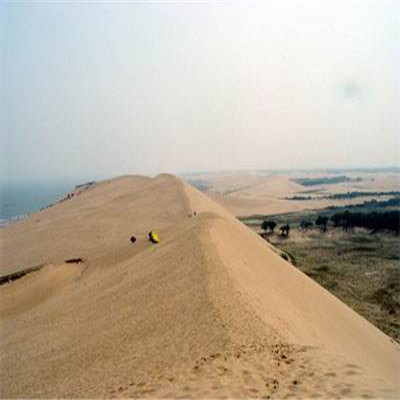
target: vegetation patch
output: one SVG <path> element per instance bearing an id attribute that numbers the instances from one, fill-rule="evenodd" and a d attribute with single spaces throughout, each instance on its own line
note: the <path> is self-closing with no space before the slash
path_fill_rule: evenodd
<path id="1" fill-rule="evenodd" d="M 343 199 L 351 199 L 359 197 L 368 197 L 366 196 L 372 197 L 372 196 L 376 197 L 385 196 L 400 196 L 400 191 L 378 192 L 368 192 L 354 191 L 352 192 L 342 193 L 338 193 L 324 196 L 321 198 L 330 199 L 334 199 L 338 200 Z"/>
<path id="2" fill-rule="evenodd" d="M 364 203 L 341 206 L 329 206 L 325 209 L 330 210 L 337 210 L 341 209 L 344 210 L 349 209 L 347 210 L 358 209 L 369 209 L 373 210 L 374 209 L 389 208 L 393 208 L 397 209 L 400 205 L 400 198 L 398 197 L 394 197 L 396 198 L 389 199 L 385 201 L 378 201 L 374 199 L 369 201 L 362 202 Z"/>
<path id="3" fill-rule="evenodd" d="M 330 218 L 336 228 L 339 226 L 346 230 L 356 227 L 360 227 L 368 229 L 373 233 L 384 230 L 387 230 L 399 234 L 400 230 L 400 210 L 392 210 L 394 211 L 380 212 L 368 212 L 364 213 L 360 212 L 353 213 L 355 212 L 346 211 L 342 213 L 336 213 Z M 322 217 L 327 219 L 329 217 Z"/>
<path id="4" fill-rule="evenodd" d="M 312 186 L 328 184 L 334 184 L 351 181 L 351 179 L 345 175 L 341 175 L 341 176 L 328 177 L 314 178 L 303 178 L 293 179 L 294 182 L 299 184 L 303 186 Z"/>
<path id="5" fill-rule="evenodd" d="M 399 212 L 389 214 L 378 212 L 375 208 L 365 207 L 361 216 L 348 215 L 351 227 L 341 224 L 335 225 L 333 216 L 338 213 L 333 210 L 315 210 L 266 216 L 254 216 L 241 219 L 245 222 L 251 220 L 251 227 L 261 233 L 262 237 L 280 250 L 281 257 L 291 263 L 398 342 L 400 338 L 400 254 L 398 230 L 395 226 L 400 225 Z M 279 226 L 290 225 L 290 233 L 286 236 L 280 234 Z M 386 226 L 388 216 L 393 219 L 393 229 Z M 379 225 L 371 225 L 371 221 Z"/>
<path id="6" fill-rule="evenodd" d="M 382 192 L 363 192 L 355 191 L 353 192 L 341 193 L 337 193 L 321 196 L 301 196 L 297 195 L 290 197 L 285 197 L 284 200 L 295 200 L 300 201 L 321 199 L 334 200 L 342 200 L 355 199 L 361 197 L 373 197 L 390 196 L 394 197 L 391 201 L 398 205 L 400 201 L 400 191 Z M 300 193 L 311 193 L 308 191 L 304 191 Z M 381 202 L 384 204 L 388 204 L 389 203 Z M 371 200 L 376 202 L 378 200 Z M 311 191 L 314 193 L 317 191 Z"/>

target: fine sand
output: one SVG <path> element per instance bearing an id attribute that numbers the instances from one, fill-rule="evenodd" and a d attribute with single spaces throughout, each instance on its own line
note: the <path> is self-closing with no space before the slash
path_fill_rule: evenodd
<path id="1" fill-rule="evenodd" d="M 238 221 L 225 209 L 189 185 L 170 175 L 161 175 L 153 179 L 135 176 L 127 176 L 95 184 L 68 200 L 0 229 L 1 256 L 0 277 L 42 264 L 40 269 L 0 286 L 0 397 L 15 398 L 107 398 L 111 397 L 222 398 L 359 398 L 364 397 L 399 398 L 400 346 L 310 279 L 279 257 L 268 243 Z M 146 235 L 153 229 L 159 233 L 161 244 L 152 245 Z M 82 258 L 82 263 L 65 263 L 70 258 Z M 133 245 L 129 239 L 133 234 L 138 239 Z"/>

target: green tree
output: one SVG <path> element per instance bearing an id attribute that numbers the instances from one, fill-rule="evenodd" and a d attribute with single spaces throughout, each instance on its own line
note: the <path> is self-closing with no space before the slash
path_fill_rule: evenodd
<path id="1" fill-rule="evenodd" d="M 261 225 L 261 228 L 266 232 L 268 229 L 268 221 L 266 221 L 264 220 Z"/>
<path id="2" fill-rule="evenodd" d="M 315 224 L 320 227 L 321 231 L 326 232 L 327 229 L 328 217 L 319 215 L 317 219 L 316 218 Z"/>
<path id="3" fill-rule="evenodd" d="M 261 227 L 266 233 L 269 229 L 270 230 L 272 234 L 273 233 L 276 226 L 277 225 L 275 221 L 268 221 L 266 220 L 262 222 Z"/>

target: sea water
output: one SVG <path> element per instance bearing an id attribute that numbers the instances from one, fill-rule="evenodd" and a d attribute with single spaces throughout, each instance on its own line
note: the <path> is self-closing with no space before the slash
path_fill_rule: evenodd
<path id="1" fill-rule="evenodd" d="M 38 211 L 42 208 L 52 204 L 63 197 L 67 193 L 74 189 L 77 184 L 82 183 L 81 181 L 60 180 L 58 181 L 31 181 L 27 182 L 17 181 L 0 181 L 0 225 L 6 224 L 14 220 L 22 218 L 31 213 Z"/>

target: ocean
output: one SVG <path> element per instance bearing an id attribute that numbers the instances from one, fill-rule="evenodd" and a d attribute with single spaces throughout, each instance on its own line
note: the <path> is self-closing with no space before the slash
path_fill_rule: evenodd
<path id="1" fill-rule="evenodd" d="M 67 193 L 74 189 L 76 185 L 82 183 L 81 181 L 33 181 L 29 182 L 13 181 L 4 181 L 0 183 L 0 225 L 4 225 L 14 220 L 19 219 L 29 214 L 40 210 L 41 208 L 53 203 L 61 198 Z"/>

